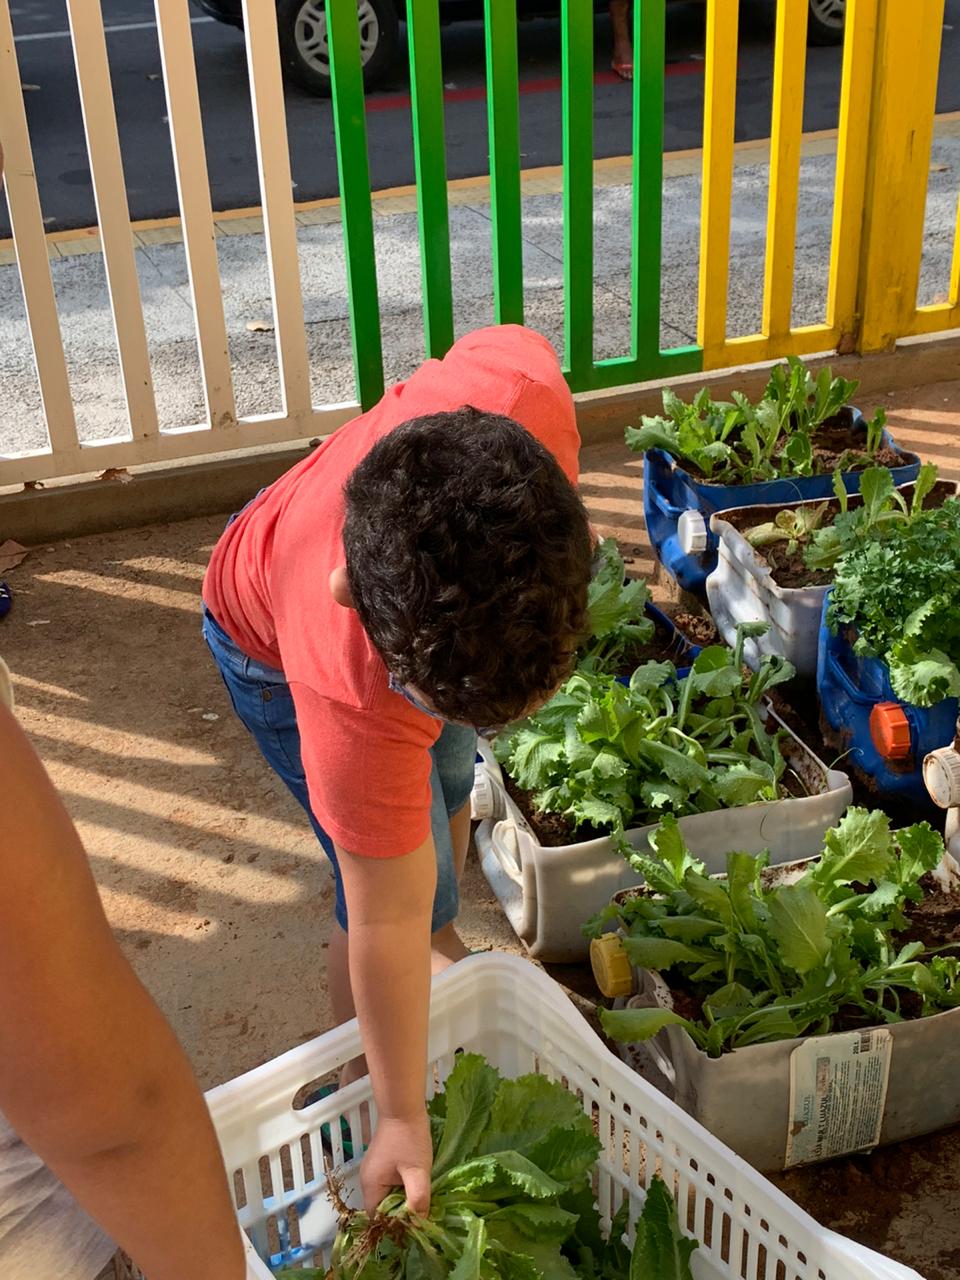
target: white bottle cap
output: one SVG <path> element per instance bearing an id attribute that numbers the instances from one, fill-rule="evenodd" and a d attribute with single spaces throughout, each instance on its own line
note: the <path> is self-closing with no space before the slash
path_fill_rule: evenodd
<path id="1" fill-rule="evenodd" d="M 505 816 L 505 808 L 502 795 L 498 788 L 494 787 L 487 769 L 479 763 L 475 767 L 474 786 L 471 795 L 471 819 L 478 822 L 487 819 L 499 819 Z"/>
<path id="2" fill-rule="evenodd" d="M 700 555 L 706 551 L 708 542 L 707 525 L 700 511 L 693 509 L 688 509 L 680 515 L 677 526 L 679 545 L 685 555 Z"/>
<path id="3" fill-rule="evenodd" d="M 926 756 L 923 763 L 923 776 L 925 785 L 932 800 L 940 807 L 945 809 L 960 806 L 960 753 L 952 745 L 935 750 Z"/>

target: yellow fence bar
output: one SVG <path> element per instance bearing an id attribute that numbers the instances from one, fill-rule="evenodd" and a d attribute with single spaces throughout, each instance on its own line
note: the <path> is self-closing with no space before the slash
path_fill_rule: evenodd
<path id="1" fill-rule="evenodd" d="M 917 4 L 903 4 L 901 0 L 881 0 L 872 103 L 872 145 L 868 163 L 863 246 L 860 265 L 862 325 L 859 347 L 863 352 L 890 349 L 899 337 L 909 332 L 916 317 L 916 301 L 921 259 L 927 184 L 945 0 L 917 0 Z"/>
<path id="2" fill-rule="evenodd" d="M 729 274 L 729 257 L 737 67 L 738 5 L 719 0 L 708 0 L 705 48 L 704 135 L 698 314 L 698 340 L 704 351 L 704 367 L 718 367 L 725 344 Z"/>
<path id="3" fill-rule="evenodd" d="M 764 299 L 762 329 L 764 336 L 778 343 L 788 335 L 791 326 L 805 70 L 808 0 L 778 0 L 774 71 Z"/>
<path id="4" fill-rule="evenodd" d="M 835 344 L 841 352 L 852 349 L 857 329 L 857 301 L 864 197 L 867 177 L 867 161 L 870 133 L 870 112 L 877 33 L 879 0 L 848 0 L 843 62 L 830 268 L 826 323 L 836 334 Z"/>

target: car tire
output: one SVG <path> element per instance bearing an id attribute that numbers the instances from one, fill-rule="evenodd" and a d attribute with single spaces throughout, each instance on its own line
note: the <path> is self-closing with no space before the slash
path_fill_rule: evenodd
<path id="1" fill-rule="evenodd" d="M 843 41 L 845 12 L 847 7 L 846 0 L 809 0 L 808 25 L 808 43 L 817 46 L 840 45 Z"/>
<path id="2" fill-rule="evenodd" d="M 324 0 L 277 0 L 278 33 L 282 65 L 286 76 L 308 92 L 323 96 L 330 96 L 331 86 Z M 395 65 L 399 54 L 399 19 L 395 0 L 358 0 L 361 40 L 361 54 L 365 88 L 371 88 L 387 75 Z"/>

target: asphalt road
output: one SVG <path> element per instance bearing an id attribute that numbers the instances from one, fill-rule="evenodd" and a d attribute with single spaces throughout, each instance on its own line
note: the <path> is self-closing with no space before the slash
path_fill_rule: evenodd
<path id="1" fill-rule="evenodd" d="M 63 0 L 19 0 L 12 10 L 44 216 L 50 231 L 91 225 L 96 219 Z M 102 0 L 132 218 L 166 217 L 178 211 L 152 2 L 148 0 Z M 214 209 L 223 210 L 260 203 L 242 34 L 196 13 L 193 28 Z M 449 177 L 465 177 L 487 171 L 483 33 L 480 23 L 464 23 L 444 28 L 443 44 Z M 558 21 L 546 19 L 520 23 L 521 149 L 525 168 L 561 162 L 559 70 L 560 30 Z M 698 146 L 701 140 L 703 7 L 695 2 L 668 5 L 665 143 L 668 150 Z M 330 104 L 290 86 L 285 94 L 296 200 L 308 200 L 337 194 L 337 175 Z M 755 0 L 743 7 L 736 133 L 740 140 L 769 134 L 772 60 L 772 6 L 768 0 Z M 372 185 L 376 190 L 413 181 L 408 86 L 402 69 L 392 83 L 369 96 L 367 117 Z M 605 16 L 596 18 L 595 150 L 598 156 L 622 155 L 630 151 L 630 89 L 609 70 L 609 25 Z M 803 126 L 808 130 L 833 127 L 837 118 L 841 53 L 837 48 L 810 48 Z M 948 0 L 938 111 L 960 109 L 960 0 Z M 0 197 L 0 238 L 10 234 L 6 211 Z"/>

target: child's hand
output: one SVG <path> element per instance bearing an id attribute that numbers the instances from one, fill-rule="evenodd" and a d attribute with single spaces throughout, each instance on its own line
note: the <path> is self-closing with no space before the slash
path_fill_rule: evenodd
<path id="1" fill-rule="evenodd" d="M 372 1214 L 383 1198 L 396 1187 L 403 1185 L 409 1208 L 414 1212 L 424 1216 L 429 1212 L 431 1193 L 431 1174 L 433 1159 L 431 1132 L 425 1108 L 421 1108 L 417 1114 L 407 1119 L 384 1118 L 380 1119 L 361 1168 L 361 1183 L 366 1211 Z"/>

